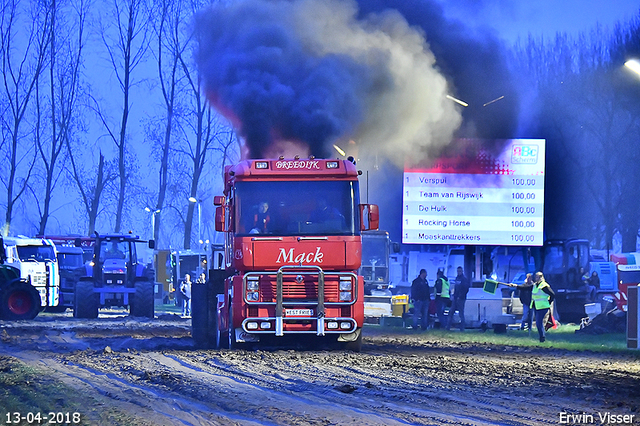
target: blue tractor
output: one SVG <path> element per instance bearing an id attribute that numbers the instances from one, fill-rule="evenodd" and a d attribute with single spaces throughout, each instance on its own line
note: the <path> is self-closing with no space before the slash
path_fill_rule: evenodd
<path id="1" fill-rule="evenodd" d="M 148 271 L 144 264 L 138 262 L 136 243 L 148 243 L 149 248 L 154 249 L 154 240 L 145 241 L 132 234 L 98 234 L 96 231 L 93 246 L 93 258 L 85 267 L 85 276 L 81 277 L 75 286 L 74 317 L 79 318 L 96 318 L 100 307 L 128 307 L 131 316 L 154 318 L 154 284 L 151 271 Z"/>

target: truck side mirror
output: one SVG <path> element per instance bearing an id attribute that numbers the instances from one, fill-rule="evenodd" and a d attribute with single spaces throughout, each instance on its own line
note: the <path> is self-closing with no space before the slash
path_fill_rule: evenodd
<path id="1" fill-rule="evenodd" d="M 378 230 L 379 224 L 379 212 L 377 204 L 360 204 L 361 226 L 361 231 L 374 230 Z"/>
<path id="2" fill-rule="evenodd" d="M 394 253 L 400 253 L 400 244 L 397 242 L 393 242 L 392 245 L 392 249 Z"/>
<path id="3" fill-rule="evenodd" d="M 152 239 L 148 241 L 148 245 L 149 249 L 154 249 L 155 247 L 155 240 Z"/>
<path id="4" fill-rule="evenodd" d="M 219 232 L 226 232 L 225 225 L 226 220 L 225 215 L 225 207 L 220 205 L 216 207 L 215 218 L 215 230 Z"/>
<path id="5" fill-rule="evenodd" d="M 215 206 L 220 206 L 224 205 L 224 196 L 214 196 L 214 202 L 213 202 Z"/>

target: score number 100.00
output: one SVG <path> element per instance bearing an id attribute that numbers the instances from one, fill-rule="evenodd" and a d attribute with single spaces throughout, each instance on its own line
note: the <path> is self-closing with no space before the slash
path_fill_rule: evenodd
<path id="1" fill-rule="evenodd" d="M 535 240 L 535 235 L 525 234 L 512 234 L 511 237 L 511 241 L 516 242 L 522 242 L 533 243 Z"/>

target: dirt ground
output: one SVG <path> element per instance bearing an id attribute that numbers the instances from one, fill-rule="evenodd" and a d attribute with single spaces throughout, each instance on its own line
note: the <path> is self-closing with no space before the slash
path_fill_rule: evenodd
<path id="1" fill-rule="evenodd" d="M 266 348 L 255 350 L 203 350 L 194 348 L 190 333 L 190 320 L 168 313 L 150 321 L 116 314 L 101 313 L 99 320 L 74 320 L 69 314 L 41 316 L 30 322 L 0 322 L 0 380 L 6 378 L 0 390 L 0 422 L 14 419 L 5 413 L 23 412 L 30 402 L 43 412 L 79 412 L 82 424 L 104 425 L 462 425 L 606 424 L 603 416 L 640 425 L 640 366 L 634 354 L 575 352 L 546 348 L 524 348 L 479 344 L 445 344 L 424 333 L 395 328 L 365 327 L 363 352 Z"/>

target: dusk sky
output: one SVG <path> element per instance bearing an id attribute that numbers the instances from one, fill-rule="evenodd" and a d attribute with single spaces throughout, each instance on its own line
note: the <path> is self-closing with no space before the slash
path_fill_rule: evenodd
<path id="1" fill-rule="evenodd" d="M 530 33 L 535 36 L 553 37 L 557 32 L 564 32 L 574 35 L 580 32 L 588 32 L 598 24 L 602 25 L 611 30 L 616 23 L 620 22 L 624 23 L 637 15 L 640 8 L 640 2 L 631 0 L 617 0 L 613 1 L 599 0 L 547 0 L 525 1 L 498 0 L 492 1 L 462 0 L 452 2 L 440 0 L 448 16 L 457 18 L 474 27 L 483 26 L 494 28 L 505 40 L 514 42 L 519 38 L 525 40 Z"/>
<path id="2" fill-rule="evenodd" d="M 433 0 L 441 3 L 445 17 L 463 22 L 463 28 L 469 31 L 492 29 L 509 47 L 519 39 L 525 42 L 529 33 L 551 39 L 560 31 L 575 35 L 580 32 L 588 33 L 599 23 L 607 33 L 617 23 L 625 23 L 639 15 L 640 3 L 636 1 L 619 0 L 611 1 L 583 0 L 540 0 L 532 2 L 505 0 L 486 1 L 470 0 L 445 1 Z M 156 68 L 153 56 L 155 39 L 148 39 L 150 48 L 134 76 L 135 84 L 132 90 L 130 120 L 127 132 L 130 144 L 127 148 L 136 168 L 136 183 L 139 187 L 135 197 L 129 199 L 130 220 L 127 224 L 143 235 L 151 235 L 151 216 L 143 207 L 152 206 L 157 198 L 158 181 L 158 142 L 149 137 L 149 127 L 158 133 L 162 127 L 163 113 Z M 100 102 L 114 126 L 121 110 L 122 94 L 115 90 L 118 86 L 97 28 L 87 30 L 84 77 L 93 97 Z M 54 189 L 52 219 L 47 229 L 49 233 L 84 233 L 86 218 L 77 197 L 77 187 L 65 176 Z M 91 176 L 97 168 L 97 155 L 101 151 L 109 162 L 115 159 L 115 149 L 100 121 L 87 112 L 85 124 L 89 129 L 78 138 L 89 148 L 78 153 L 79 162 L 86 165 L 86 176 Z M 205 166 L 202 181 L 197 190 L 198 199 L 202 200 L 203 234 L 210 233 L 210 219 L 213 215 L 212 196 L 221 193 L 219 162 L 212 158 L 210 163 Z M 12 233 L 33 235 L 39 220 L 34 201 L 44 198 L 36 184 L 34 193 L 27 193 L 17 205 Z M 173 226 L 172 245 L 181 239 L 177 236 L 182 231 L 179 225 L 184 218 L 188 204 L 185 184 L 183 188 L 173 188 L 174 197 L 171 211 L 167 205 L 162 214 L 164 218 L 163 227 Z M 104 232 L 113 226 L 113 200 L 110 205 L 106 203 L 98 220 L 98 228 Z M 188 168 L 184 158 L 174 163 L 177 170 L 170 185 L 185 179 L 180 173 Z M 96 7 L 90 11 L 94 17 L 108 18 L 108 14 L 100 14 L 101 8 Z M 395 4 L 399 7 L 409 4 L 386 0 L 377 3 L 384 6 Z M 476 60 L 491 64 L 493 59 L 484 57 L 484 50 Z M 452 57 L 459 60 L 469 59 L 462 50 Z M 394 134 L 404 137 L 399 131 L 409 127 L 402 124 L 397 131 L 389 127 Z M 460 78 L 466 82 L 479 83 L 467 75 Z M 376 2 L 372 0 L 360 3 L 364 8 Z M 188 151 L 188 147 L 174 147 L 174 150 Z M 99 4 L 105 6 L 113 4 L 108 0 Z M 6 198 L 3 193 L 2 207 L 6 207 Z M 488 95 L 482 101 L 494 99 Z M 176 143 L 180 141 L 180 136 L 176 134 Z"/>

